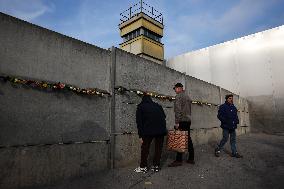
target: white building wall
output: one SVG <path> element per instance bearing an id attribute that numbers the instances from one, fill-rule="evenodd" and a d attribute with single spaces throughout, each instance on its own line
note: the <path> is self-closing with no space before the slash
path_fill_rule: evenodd
<path id="1" fill-rule="evenodd" d="M 284 26 L 275 28 L 254 34 L 202 49 L 184 54 L 171 58 L 166 62 L 167 66 L 181 72 L 186 72 L 186 74 L 208 82 L 229 90 L 243 97 L 248 98 L 251 102 L 254 115 L 254 123 L 261 128 L 265 128 L 269 127 L 278 128 L 278 125 L 284 123 Z M 284 132 L 284 124 L 281 128 L 281 132 Z M 276 128 L 275 132 L 279 132 Z"/>

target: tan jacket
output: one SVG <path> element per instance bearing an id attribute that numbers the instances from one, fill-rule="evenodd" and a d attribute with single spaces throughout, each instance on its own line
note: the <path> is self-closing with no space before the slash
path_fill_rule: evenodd
<path id="1" fill-rule="evenodd" d="M 190 97 L 184 92 L 186 91 L 182 91 L 182 92 L 176 95 L 176 98 L 174 104 L 175 119 L 175 123 L 178 123 L 184 121 L 191 121 L 191 101 L 192 101 Z"/>

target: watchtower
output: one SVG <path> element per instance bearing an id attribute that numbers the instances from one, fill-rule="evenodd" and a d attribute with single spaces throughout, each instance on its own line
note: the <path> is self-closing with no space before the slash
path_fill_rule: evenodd
<path id="1" fill-rule="evenodd" d="M 163 31 L 164 27 L 163 22 L 163 15 L 151 6 L 146 3 L 142 0 L 141 1 L 132 6 L 120 14 L 121 18 L 121 23 L 119 24 L 120 34 L 123 39 L 123 43 L 120 44 L 120 48 L 124 50 L 140 56 L 151 60 L 160 64 L 164 61 L 164 46 L 161 42 L 161 38 L 163 37 Z"/>

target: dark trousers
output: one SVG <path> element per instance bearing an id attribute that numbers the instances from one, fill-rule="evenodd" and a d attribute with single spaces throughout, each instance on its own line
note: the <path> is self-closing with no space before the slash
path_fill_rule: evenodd
<path id="1" fill-rule="evenodd" d="M 155 150 L 153 162 L 153 166 L 160 166 L 160 162 L 162 151 L 163 144 L 164 138 L 164 136 L 144 136 L 146 137 L 142 137 L 143 141 L 142 145 L 141 146 L 141 160 L 140 167 L 143 167 L 141 168 L 147 167 L 147 161 L 149 153 L 150 146 L 153 139 L 155 139 Z"/>
<path id="2" fill-rule="evenodd" d="M 188 151 L 189 153 L 188 160 L 194 160 L 194 149 L 192 141 L 190 135 L 190 128 L 191 122 L 180 122 L 179 125 L 179 130 L 186 131 L 188 131 Z M 182 157 L 183 153 L 177 152 L 176 159 L 176 161 L 182 161 L 183 158 Z"/>

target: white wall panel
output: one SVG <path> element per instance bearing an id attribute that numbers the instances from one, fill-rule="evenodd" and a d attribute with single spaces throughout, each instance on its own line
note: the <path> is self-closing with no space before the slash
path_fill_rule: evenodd
<path id="1" fill-rule="evenodd" d="M 210 62 L 211 66 L 212 82 L 213 83 L 237 94 L 239 94 L 239 87 L 238 82 L 239 84 L 238 69 L 235 59 L 235 51 L 236 51 L 234 43 L 225 43 L 223 44 L 217 45 L 209 48 Z"/>
<path id="2" fill-rule="evenodd" d="M 181 55 L 172 58 L 168 60 L 167 65 L 182 72 L 186 72 L 186 74 L 219 86 L 243 97 L 247 97 L 250 101 L 252 105 L 252 117 L 255 117 L 255 122 L 262 127 L 268 127 L 273 128 L 277 131 L 284 121 L 284 26 L 275 28 L 237 39 Z M 280 130 L 284 132 L 283 125 Z"/>
<path id="3" fill-rule="evenodd" d="M 269 95 L 283 96 L 284 94 L 284 41 L 284 26 L 247 36 L 210 47 L 191 52 L 171 58 L 167 62 L 167 66 L 168 66 L 181 72 L 186 72 L 186 74 L 222 87 L 242 96 Z"/>

